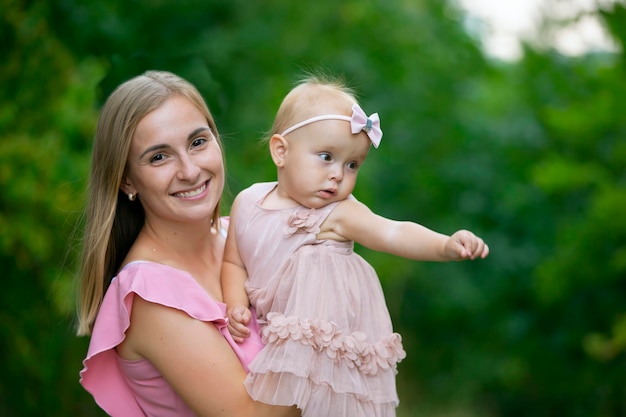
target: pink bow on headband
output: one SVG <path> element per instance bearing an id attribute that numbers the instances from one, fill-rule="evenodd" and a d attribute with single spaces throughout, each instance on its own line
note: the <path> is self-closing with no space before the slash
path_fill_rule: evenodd
<path id="1" fill-rule="evenodd" d="M 378 148 L 383 135 L 382 131 L 380 128 L 380 121 L 378 113 L 374 113 L 368 117 L 359 105 L 356 102 L 352 107 L 353 114 L 350 120 L 351 126 L 351 132 L 354 134 L 358 133 L 362 130 L 367 134 L 375 148 Z"/>
<path id="2" fill-rule="evenodd" d="M 332 114 L 321 115 L 309 118 L 290 127 L 283 131 L 280 135 L 284 136 L 308 124 L 324 120 L 343 120 L 351 122 L 351 133 L 356 134 L 362 131 L 366 132 L 370 140 L 375 148 L 378 148 L 383 135 L 380 126 L 380 122 L 378 113 L 375 113 L 367 117 L 359 105 L 355 103 L 352 107 L 353 115 L 350 117 L 344 115 Z"/>

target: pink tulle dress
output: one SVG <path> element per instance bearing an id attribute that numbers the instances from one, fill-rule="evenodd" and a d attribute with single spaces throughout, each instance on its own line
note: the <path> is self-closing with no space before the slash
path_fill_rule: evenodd
<path id="1" fill-rule="evenodd" d="M 379 280 L 373 268 L 353 251 L 353 242 L 315 239 L 319 228 L 338 202 L 316 210 L 303 207 L 275 210 L 262 208 L 261 203 L 277 184 L 273 182 L 255 184 L 240 194 L 235 216 L 235 231 L 241 256 L 249 276 L 246 287 L 252 305 L 256 310 L 263 341 L 266 345 L 253 361 L 245 385 L 252 398 L 267 403 L 279 405 L 297 405 L 306 417 L 335 416 L 349 417 L 394 416 L 398 401 L 395 380 L 397 362 L 405 357 L 400 335 L 394 332 Z"/>
<path id="2" fill-rule="evenodd" d="M 191 417 L 196 416 L 176 393 L 152 364 L 146 360 L 129 361 L 118 357 L 115 347 L 125 338 L 125 333 L 129 326 L 134 296 L 138 296 L 148 301 L 183 311 L 193 318 L 215 325 L 236 353 L 245 368 L 263 346 L 258 335 L 258 327 L 252 326 L 252 335 L 242 344 L 235 343 L 227 329 L 226 306 L 210 297 L 191 275 L 184 271 L 158 263 L 140 261 L 127 264 L 112 281 L 105 295 L 95 323 L 87 355 L 83 363 L 84 367 L 80 373 L 80 382 L 87 391 L 91 393 L 99 406 L 112 417 L 140 417 L 151 416 L 174 417 Z M 207 396 L 219 394 L 207 392 Z"/>

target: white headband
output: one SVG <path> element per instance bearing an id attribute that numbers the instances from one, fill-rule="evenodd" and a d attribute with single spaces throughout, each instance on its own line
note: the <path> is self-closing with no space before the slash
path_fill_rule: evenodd
<path id="1" fill-rule="evenodd" d="M 361 131 L 365 131 L 375 148 L 378 148 L 380 142 L 383 134 L 380 128 L 380 120 L 377 112 L 367 117 L 359 105 L 355 103 L 352 108 L 353 113 L 351 117 L 340 115 L 332 114 L 316 116 L 305 120 L 290 127 L 283 131 L 281 135 L 285 136 L 297 129 L 314 122 L 325 120 L 343 120 L 351 123 L 351 130 L 352 134 L 356 134 Z"/>

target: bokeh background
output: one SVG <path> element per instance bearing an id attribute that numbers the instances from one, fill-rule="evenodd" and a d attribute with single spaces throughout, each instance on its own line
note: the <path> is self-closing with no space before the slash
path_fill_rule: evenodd
<path id="1" fill-rule="evenodd" d="M 252 182 L 275 179 L 275 171 L 259 139 L 270 126 L 281 98 L 306 70 L 341 74 L 358 93 L 365 111 L 380 113 L 385 136 L 362 170 L 355 195 L 380 215 L 419 222 L 446 234 L 465 227 L 484 237 L 493 251 L 486 261 L 445 264 L 412 262 L 356 247 L 379 271 L 396 330 L 402 334 L 408 357 L 398 366 L 399 416 L 504 417 L 529 416 L 608 417 L 626 416 L 626 61 L 622 50 L 626 37 L 626 8 L 622 1 L 587 2 L 592 6 L 570 15 L 545 15 L 534 38 L 522 43 L 516 58 L 506 60 L 487 54 L 481 25 L 453 0 L 319 0 L 312 2 L 233 0 L 113 0 L 88 2 L 75 0 L 0 0 L 0 261 L 4 277 L 0 291 L 0 416 L 103 416 L 77 381 L 88 340 L 74 336 L 74 277 L 92 136 L 101 103 L 117 84 L 148 69 L 171 70 L 195 83 L 208 101 L 224 139 L 228 173 L 225 214 L 234 195 Z M 614 47 L 608 50 L 587 49 L 572 55 L 555 48 L 556 34 L 590 17 L 597 21 Z M 574 1 L 544 0 L 567 10 Z"/>

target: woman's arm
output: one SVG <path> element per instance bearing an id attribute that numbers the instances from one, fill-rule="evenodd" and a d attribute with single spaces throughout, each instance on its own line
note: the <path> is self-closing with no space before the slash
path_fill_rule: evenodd
<path id="1" fill-rule="evenodd" d="M 325 232 L 329 236 L 334 235 L 347 240 L 352 240 L 368 248 L 415 260 L 430 261 L 443 261 L 482 258 L 486 257 L 489 252 L 488 246 L 478 237 L 466 230 L 460 230 L 450 236 L 439 233 L 413 222 L 391 220 L 375 214 L 365 205 L 355 200 L 346 200 L 338 204 L 322 226 L 320 237 L 324 237 Z"/>
<path id="2" fill-rule="evenodd" d="M 146 301 L 136 295 L 133 302 L 131 325 L 127 332 L 127 337 L 122 346 L 127 356 L 137 356 L 149 360 L 159 371 L 190 408 L 200 417 L 209 416 L 299 416 L 296 407 L 285 407 L 271 406 L 253 401 L 246 392 L 243 382 L 246 375 L 238 359 L 228 343 L 213 324 L 200 321 L 192 318 L 182 311 Z"/>

